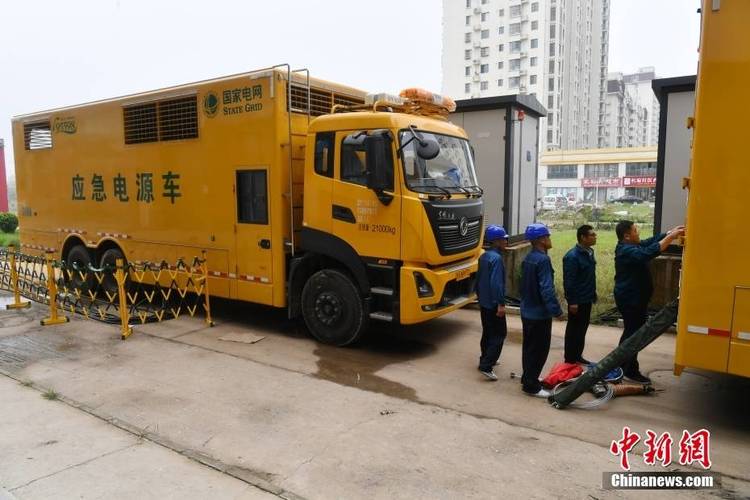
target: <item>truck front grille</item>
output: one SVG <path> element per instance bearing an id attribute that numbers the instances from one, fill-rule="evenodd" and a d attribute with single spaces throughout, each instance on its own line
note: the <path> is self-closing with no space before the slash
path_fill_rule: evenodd
<path id="1" fill-rule="evenodd" d="M 468 218 L 466 224 L 467 230 L 465 235 L 461 234 L 461 222 L 442 224 L 438 225 L 438 230 L 437 239 L 442 254 L 453 254 L 462 252 L 476 247 L 480 241 L 482 217 Z"/>

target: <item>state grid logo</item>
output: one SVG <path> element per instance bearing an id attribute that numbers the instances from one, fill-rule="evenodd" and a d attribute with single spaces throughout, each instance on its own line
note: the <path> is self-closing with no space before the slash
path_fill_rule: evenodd
<path id="1" fill-rule="evenodd" d="M 207 117 L 212 118 L 217 114 L 219 104 L 219 100 L 217 95 L 214 91 L 210 91 L 206 93 L 203 99 L 203 109 L 204 113 Z"/>

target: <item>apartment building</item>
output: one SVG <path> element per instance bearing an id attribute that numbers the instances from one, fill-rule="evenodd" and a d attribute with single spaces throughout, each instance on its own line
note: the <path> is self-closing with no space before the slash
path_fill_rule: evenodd
<path id="1" fill-rule="evenodd" d="M 599 124 L 605 113 L 605 105 L 609 27 L 609 0 L 443 0 L 443 93 L 458 99 L 476 98 L 516 94 L 531 94 L 546 107 L 548 113 L 541 123 L 540 139 L 544 149 L 576 149 L 596 147 L 600 144 L 603 131 Z"/>
<path id="2" fill-rule="evenodd" d="M 637 73 L 630 74 L 612 73 L 608 75 L 604 118 L 601 125 L 603 129 L 601 147 L 621 148 L 626 147 L 655 146 L 658 142 L 659 122 L 659 103 L 651 87 L 655 76 L 654 67 L 640 68 Z"/>

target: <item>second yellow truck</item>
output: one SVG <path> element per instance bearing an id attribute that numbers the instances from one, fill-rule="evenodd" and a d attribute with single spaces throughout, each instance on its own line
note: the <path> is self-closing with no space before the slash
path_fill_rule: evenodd
<path id="1" fill-rule="evenodd" d="M 472 298 L 481 238 L 483 208 L 467 134 L 446 120 L 451 101 L 422 91 L 411 91 L 406 97 L 368 96 L 358 90 L 314 79 L 287 66 L 17 117 L 13 129 L 22 246 L 27 253 L 52 252 L 56 257 L 82 265 L 103 266 L 123 257 L 127 261 L 173 261 L 207 252 L 212 295 L 286 308 L 292 317 L 302 316 L 313 335 L 321 341 L 342 346 L 358 340 L 370 319 L 409 324 L 431 319 L 467 304 Z"/>
<path id="2" fill-rule="evenodd" d="M 703 0 L 701 12 L 701 43 L 694 118 L 690 124 L 693 128 L 692 158 L 689 178 L 684 183 L 689 190 L 687 210 L 687 232 L 683 257 L 675 370 L 679 374 L 687 367 L 703 369 L 750 377 L 750 263 L 747 245 L 748 200 L 747 187 L 750 183 L 750 170 L 744 148 L 748 128 L 744 115 L 736 112 L 735 104 L 747 94 L 746 76 L 750 75 L 750 39 L 747 35 L 747 27 L 750 20 L 750 3 L 741 0 L 719 1 Z"/>

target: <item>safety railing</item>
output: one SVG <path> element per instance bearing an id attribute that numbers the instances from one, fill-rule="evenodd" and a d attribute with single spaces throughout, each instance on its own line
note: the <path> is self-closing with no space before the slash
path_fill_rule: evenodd
<path id="1" fill-rule="evenodd" d="M 21 296 L 40 303 L 48 303 L 48 271 L 45 258 L 17 253 L 12 245 L 7 248 L 0 249 L 0 287 L 13 292 L 14 302 L 5 306 L 9 309 L 15 309 L 29 307 L 31 302 L 21 300 Z"/>
<path id="2" fill-rule="evenodd" d="M 31 301 L 49 305 L 49 316 L 41 321 L 42 325 L 54 325 L 69 321 L 65 314 L 78 314 L 85 318 L 120 325 L 121 338 L 125 339 L 133 333 L 133 324 L 143 324 L 177 318 L 184 315 L 195 316 L 202 313 L 207 324 L 212 326 L 208 281 L 209 272 L 205 252 L 188 263 L 180 258 L 174 266 L 164 261 L 157 263 L 144 262 L 127 263 L 122 259 L 117 259 L 115 265 L 98 268 L 55 260 L 50 254 L 43 257 L 22 254 L 13 247 L 0 250 L 0 288 L 13 292 L 13 302 L 5 307 L 12 309 L 29 307 Z"/>

